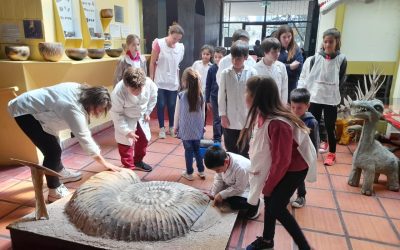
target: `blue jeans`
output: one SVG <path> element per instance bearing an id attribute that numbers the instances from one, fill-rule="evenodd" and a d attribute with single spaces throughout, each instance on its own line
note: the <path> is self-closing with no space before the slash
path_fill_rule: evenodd
<path id="1" fill-rule="evenodd" d="M 164 108 L 166 104 L 167 106 L 169 121 L 169 127 L 173 127 L 174 125 L 174 116 L 176 103 L 177 95 L 178 91 L 171 91 L 163 89 L 158 89 L 157 106 L 157 114 L 159 123 L 159 127 L 162 128 L 164 127 Z"/>
<path id="2" fill-rule="evenodd" d="M 204 167 L 203 163 L 202 158 L 200 155 L 200 140 L 183 140 L 183 144 L 185 151 L 186 170 L 187 174 L 193 174 L 194 170 L 193 169 L 193 156 L 194 156 L 196 160 L 197 166 L 199 172 L 204 172 Z"/>
<path id="3" fill-rule="evenodd" d="M 222 130 L 221 123 L 221 119 L 219 115 L 218 108 L 218 97 L 214 97 L 212 96 L 210 97 L 213 115 L 213 139 L 216 143 L 216 141 L 221 142 Z"/>

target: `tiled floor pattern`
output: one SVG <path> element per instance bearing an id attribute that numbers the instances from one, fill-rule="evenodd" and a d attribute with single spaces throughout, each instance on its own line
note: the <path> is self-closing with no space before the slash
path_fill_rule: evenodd
<path id="1" fill-rule="evenodd" d="M 328 250 L 332 249 L 367 250 L 400 249 L 400 193 L 386 190 L 384 185 L 386 181 L 385 177 L 380 177 L 380 183 L 375 185 L 376 194 L 371 197 L 361 196 L 359 187 L 352 187 L 347 184 L 347 177 L 351 168 L 352 153 L 357 145 L 344 146 L 338 145 L 337 164 L 326 168 L 322 163 L 324 155 L 320 156 L 318 162 L 318 181 L 311 184 L 307 182 L 307 204 L 303 209 L 289 209 L 299 223 L 311 245 L 316 249 Z M 26 166 L 16 168 L 0 168 L 0 249 L 10 249 L 11 245 L 9 232 L 5 227 L 11 222 L 33 211 L 34 207 L 34 194 L 29 170 Z M 157 138 L 157 127 L 152 123 L 153 138 L 150 143 L 145 161 L 153 166 L 154 170 L 150 173 L 136 172 L 143 180 L 164 180 L 180 182 L 206 191 L 210 189 L 213 181 L 213 172 L 206 170 L 207 177 L 205 181 L 198 178 L 191 182 L 184 179 L 179 175 L 185 168 L 183 153 L 183 147 L 180 140 L 168 137 L 163 140 Z M 68 168 L 78 170 L 83 173 L 83 179 L 78 182 L 66 184 L 73 191 L 95 173 L 105 170 L 84 153 L 79 145 L 74 145 L 63 152 L 63 163 Z M 239 216 L 230 237 L 227 249 L 232 250 L 244 249 L 258 235 L 262 235 L 264 212 L 255 220 L 247 220 Z M 105 157 L 114 163 L 119 165 L 119 156 L 116 147 L 113 134 L 113 128 L 109 128 L 95 135 L 96 141 L 100 144 Z M 297 249 L 291 238 L 284 228 L 278 223 L 276 230 L 275 243 L 275 249 L 282 250 Z M 211 138 L 212 128 L 207 126 L 206 138 Z M 47 189 L 43 189 L 45 194 L 47 196 Z"/>

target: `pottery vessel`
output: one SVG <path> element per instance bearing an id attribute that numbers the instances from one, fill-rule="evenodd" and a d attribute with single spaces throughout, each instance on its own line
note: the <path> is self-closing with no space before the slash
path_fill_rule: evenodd
<path id="1" fill-rule="evenodd" d="M 5 53 L 7 57 L 11 60 L 18 61 L 23 61 L 27 60 L 30 54 L 30 50 L 28 46 L 5 46 Z"/>
<path id="2" fill-rule="evenodd" d="M 104 18 L 112 18 L 113 16 L 113 9 L 101 9 L 100 14 L 101 17 Z"/>
<path id="3" fill-rule="evenodd" d="M 101 59 L 105 54 L 105 49 L 103 48 L 101 49 L 88 49 L 88 56 L 93 59 Z"/>
<path id="4" fill-rule="evenodd" d="M 123 51 L 123 49 L 121 48 L 117 48 L 119 49 L 107 49 L 105 50 L 108 56 L 111 57 L 119 57 Z"/>
<path id="5" fill-rule="evenodd" d="M 43 58 L 47 61 L 55 62 L 59 61 L 62 57 L 64 52 L 64 49 L 61 43 L 55 42 L 40 42 L 39 45 L 39 51 Z"/>
<path id="6" fill-rule="evenodd" d="M 79 61 L 85 58 L 88 54 L 88 52 L 86 48 L 69 48 L 65 50 L 66 55 L 67 55 L 70 59 Z"/>

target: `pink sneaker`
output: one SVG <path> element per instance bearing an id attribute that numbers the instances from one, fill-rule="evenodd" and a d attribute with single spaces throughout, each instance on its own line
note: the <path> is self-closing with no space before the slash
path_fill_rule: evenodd
<path id="1" fill-rule="evenodd" d="M 319 149 L 319 153 L 326 153 L 328 150 L 328 143 L 326 142 L 321 142 Z"/>
<path id="2" fill-rule="evenodd" d="M 336 157 L 335 153 L 328 153 L 325 159 L 324 164 L 324 165 L 331 166 L 335 164 Z"/>

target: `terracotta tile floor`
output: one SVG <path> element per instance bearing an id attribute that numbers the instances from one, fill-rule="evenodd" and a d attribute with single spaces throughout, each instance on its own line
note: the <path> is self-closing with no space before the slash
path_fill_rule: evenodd
<path id="1" fill-rule="evenodd" d="M 337 152 L 338 164 L 326 168 L 322 163 L 325 155 L 320 156 L 318 161 L 318 181 L 314 183 L 307 183 L 307 204 L 304 208 L 296 210 L 289 207 L 290 212 L 295 216 L 311 245 L 316 249 L 330 250 L 337 249 L 361 250 L 376 249 L 400 249 L 400 193 L 392 192 L 385 189 L 386 177 L 380 178 L 380 183 L 375 185 L 376 196 L 368 197 L 360 195 L 360 188 L 347 185 L 347 177 L 351 168 L 352 154 L 357 146 L 353 144 L 348 146 L 338 145 Z M 34 196 L 29 169 L 26 167 L 0 168 L 0 249 L 11 249 L 9 232 L 5 227 L 11 222 L 34 210 Z M 152 138 L 145 161 L 153 165 L 154 169 L 151 173 L 136 172 L 144 180 L 164 180 L 180 182 L 206 191 L 210 189 L 213 181 L 213 175 L 212 171 L 206 171 L 207 178 L 203 181 L 195 175 L 195 180 L 191 182 L 181 177 L 181 173 L 185 168 L 183 145 L 180 140 L 168 137 L 164 140 L 157 138 L 156 122 L 152 122 Z M 231 233 L 227 249 L 233 250 L 243 249 L 258 236 L 262 234 L 264 214 L 262 210 L 260 217 L 255 220 L 247 220 L 239 216 Z M 79 145 L 74 145 L 63 152 L 63 161 L 66 167 L 82 171 L 84 180 L 66 185 L 73 191 L 92 175 L 105 170 L 83 152 Z M 114 163 L 119 164 L 119 156 L 114 139 L 113 128 L 109 128 L 95 135 L 96 141 L 100 144 L 105 157 Z M 278 222 L 275 237 L 275 249 L 282 250 L 288 250 L 297 249 L 292 239 L 283 227 Z M 212 134 L 212 126 L 207 126 L 206 138 L 210 138 Z M 47 188 L 42 191 L 47 195 Z"/>

